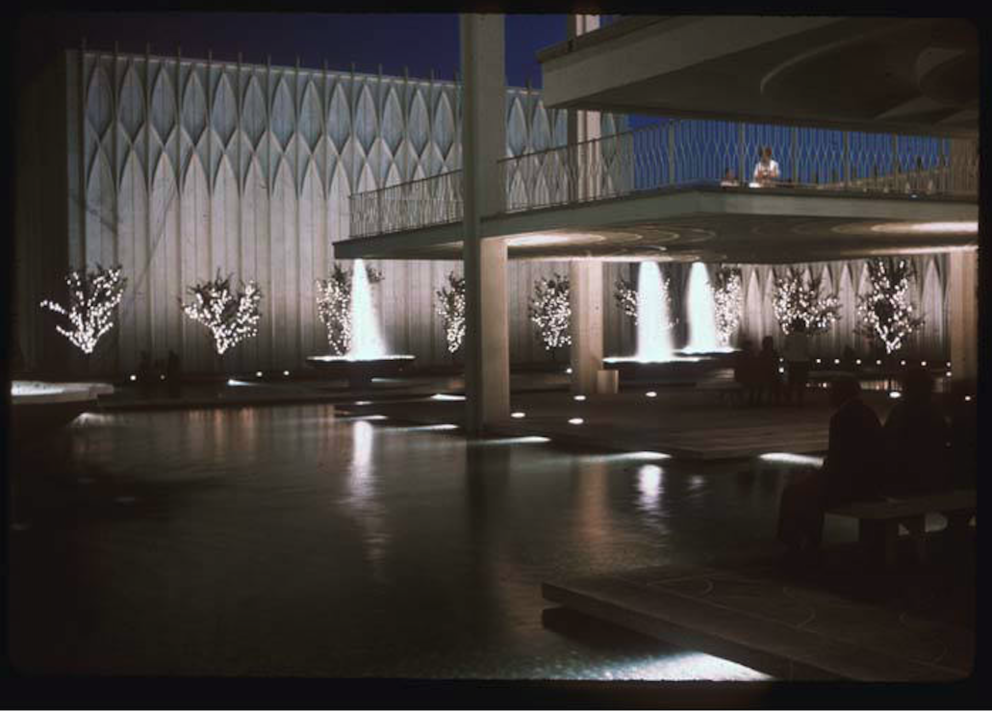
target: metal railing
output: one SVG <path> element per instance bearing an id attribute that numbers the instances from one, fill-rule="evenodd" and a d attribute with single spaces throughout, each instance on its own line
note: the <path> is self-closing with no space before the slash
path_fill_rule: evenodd
<path id="1" fill-rule="evenodd" d="M 667 122 L 579 143 L 501 160 L 498 165 L 503 191 L 503 212 L 514 212 L 625 196 L 638 192 L 698 185 L 731 187 L 792 188 L 909 196 L 978 197 L 978 153 L 970 142 L 951 139 L 696 120 Z M 462 219 L 461 170 L 351 196 L 351 236 L 358 237 L 448 223 Z M 754 173 L 762 148 L 770 147 L 780 173 L 775 180 L 758 183 Z"/>
<path id="2" fill-rule="evenodd" d="M 457 170 L 376 190 L 354 194 L 350 198 L 350 237 L 362 237 L 460 221 L 463 216 L 462 185 L 461 171 Z"/>
<path id="3" fill-rule="evenodd" d="M 696 185 L 821 189 L 893 195 L 978 197 L 978 155 L 966 142 L 948 139 L 705 121 L 675 121 L 500 161 L 500 171 L 505 190 L 504 211 L 511 212 L 622 196 L 637 192 Z M 769 147 L 780 171 L 777 180 L 757 183 L 754 172 L 764 147 Z"/>

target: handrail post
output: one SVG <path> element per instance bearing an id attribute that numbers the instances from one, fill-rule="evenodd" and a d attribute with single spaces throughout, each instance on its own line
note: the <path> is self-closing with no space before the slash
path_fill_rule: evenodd
<path id="1" fill-rule="evenodd" d="M 675 185 L 676 180 L 675 137 L 675 120 L 670 120 L 668 124 L 668 160 L 669 184 Z"/>
<path id="2" fill-rule="evenodd" d="M 792 184 L 799 184 L 800 180 L 799 179 L 800 174 L 797 160 L 798 150 L 798 128 L 794 126 L 791 129 L 790 163 L 792 174 Z"/>
<path id="3" fill-rule="evenodd" d="M 849 131 L 843 131 L 843 185 L 846 190 L 849 186 L 851 178 L 850 169 L 849 135 Z"/>
<path id="4" fill-rule="evenodd" d="M 747 185 L 750 181 L 746 178 L 745 155 L 745 148 L 744 144 L 745 130 L 744 123 L 740 122 L 738 125 L 738 152 L 739 164 L 738 162 L 740 181 L 740 185 Z"/>

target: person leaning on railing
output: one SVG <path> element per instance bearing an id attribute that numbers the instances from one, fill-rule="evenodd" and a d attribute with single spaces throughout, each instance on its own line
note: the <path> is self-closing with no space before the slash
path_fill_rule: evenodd
<path id="1" fill-rule="evenodd" d="M 773 185 L 780 177 L 780 168 L 778 162 L 772 158 L 772 150 L 770 146 L 767 146 L 762 149 L 761 156 L 754 169 L 752 186 L 757 187 L 761 187 Z"/>

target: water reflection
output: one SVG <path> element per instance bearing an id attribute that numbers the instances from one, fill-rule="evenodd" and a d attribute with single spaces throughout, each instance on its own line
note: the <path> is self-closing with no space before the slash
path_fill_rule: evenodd
<path id="1" fill-rule="evenodd" d="M 384 561 L 391 537 L 386 527 L 386 509 L 376 498 L 376 473 L 373 468 L 374 443 L 376 434 L 373 425 L 366 421 L 351 422 L 352 444 L 349 483 L 350 496 L 345 499 L 345 503 L 351 516 L 363 531 L 362 541 L 366 557 L 372 569 L 374 579 L 380 583 L 385 583 L 387 577 Z"/>
<path id="2" fill-rule="evenodd" d="M 93 471 L 96 482 L 83 488 L 87 499 L 17 492 L 17 521 L 36 522 L 30 532 L 18 532 L 17 600 L 42 601 L 35 608 L 22 603 L 17 614 L 39 660 L 65 669 L 143 673 L 230 673 L 508 678 L 689 678 L 700 673 L 735 679 L 734 672 L 705 666 L 669 647 L 572 639 L 542 626 L 540 582 L 701 559 L 711 552 L 776 546 L 773 535 L 779 472 L 763 472 L 775 490 L 767 494 L 756 484 L 744 492 L 735 474 L 709 476 L 652 452 L 601 454 L 569 451 L 529 438 L 466 439 L 450 432 L 397 427 L 394 423 L 336 418 L 330 405 L 120 414 L 84 420 L 65 432 L 63 452 L 33 462 L 24 486 L 53 480 L 34 472 Z M 64 520 L 66 510 L 78 512 L 71 526 L 45 527 L 39 522 Z M 112 503 L 121 496 L 138 499 L 128 508 Z M 57 656 L 60 649 L 75 649 L 71 658 Z"/>

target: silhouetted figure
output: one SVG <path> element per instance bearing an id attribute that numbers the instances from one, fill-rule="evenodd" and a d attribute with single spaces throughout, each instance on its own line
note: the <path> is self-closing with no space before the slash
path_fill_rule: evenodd
<path id="1" fill-rule="evenodd" d="M 733 170 L 729 168 L 727 168 L 723 177 L 720 183 L 720 187 L 731 187 L 739 185 Z"/>
<path id="2" fill-rule="evenodd" d="M 809 344 L 805 322 L 797 317 L 790 325 L 790 332 L 786 337 L 783 355 L 787 364 L 788 377 L 786 395 L 786 402 L 796 401 L 799 406 L 803 405 L 805 391 L 809 373 Z"/>
<path id="3" fill-rule="evenodd" d="M 179 355 L 170 349 L 167 361 L 166 370 L 167 391 L 170 398 L 178 398 L 181 390 L 181 372 Z"/>
<path id="4" fill-rule="evenodd" d="M 774 340 L 772 336 L 765 336 L 762 340 L 762 347 L 757 356 L 758 403 L 762 402 L 767 397 L 768 404 L 779 404 L 780 398 L 779 355 L 774 346 Z"/>
<path id="5" fill-rule="evenodd" d="M 757 361 L 752 342 L 748 339 L 744 339 L 741 344 L 741 350 L 735 354 L 734 363 L 734 380 L 742 387 L 742 401 L 746 395 L 748 404 L 754 405 L 755 398 Z"/>
<path id="6" fill-rule="evenodd" d="M 137 373 L 137 380 L 141 397 L 146 398 L 150 396 L 152 387 L 154 383 L 154 375 L 150 352 L 141 350 Z"/>
<path id="7" fill-rule="evenodd" d="M 948 445 L 950 434 L 946 421 L 933 400 L 934 383 L 931 374 L 923 367 L 913 367 L 906 372 L 903 379 L 902 397 L 889 413 L 884 428 L 886 447 L 886 468 L 885 493 L 894 496 L 911 496 L 932 493 L 950 488 L 948 465 L 949 454 Z"/>
<path id="8" fill-rule="evenodd" d="M 972 489 L 976 488 L 977 468 L 977 400 L 967 392 L 966 388 L 959 385 L 952 389 L 949 411 L 951 422 L 950 431 L 951 453 L 950 461 L 952 474 L 950 478 L 951 485 L 958 489 Z"/>
<path id="9" fill-rule="evenodd" d="M 777 538 L 790 547 L 790 558 L 797 562 L 812 562 L 821 544 L 824 510 L 846 502 L 878 496 L 884 471 L 882 467 L 882 428 L 877 416 L 861 399 L 859 382 L 851 376 L 842 376 L 831 384 L 830 401 L 837 409 L 830 419 L 828 453 L 822 468 L 792 480 L 782 493 Z"/>
<path id="10" fill-rule="evenodd" d="M 842 355 L 842 362 L 845 368 L 852 371 L 856 365 L 857 355 L 854 349 L 850 345 L 846 345 L 843 350 Z"/>

